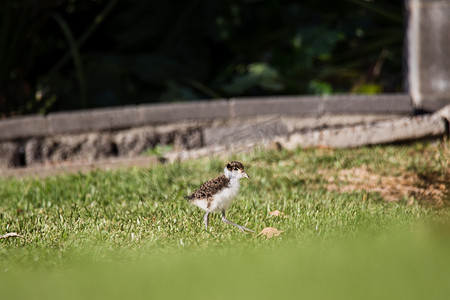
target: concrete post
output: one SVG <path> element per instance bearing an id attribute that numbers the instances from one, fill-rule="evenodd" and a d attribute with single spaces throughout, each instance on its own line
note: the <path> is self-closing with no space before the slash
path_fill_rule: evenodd
<path id="1" fill-rule="evenodd" d="M 450 103 L 450 0 L 405 0 L 406 16 L 407 21 L 406 52 L 407 67 L 406 80 L 406 86 L 407 90 L 411 96 L 416 109 L 428 111 L 435 111 Z"/>

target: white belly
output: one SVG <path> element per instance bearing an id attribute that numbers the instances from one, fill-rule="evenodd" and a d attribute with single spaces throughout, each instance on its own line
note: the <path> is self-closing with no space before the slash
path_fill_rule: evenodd
<path id="1" fill-rule="evenodd" d="M 231 202 L 236 196 L 239 191 L 240 187 L 239 180 L 232 180 L 230 183 L 230 187 L 224 189 L 220 192 L 214 196 L 214 199 L 208 211 L 212 212 L 214 211 L 218 211 L 227 210 Z"/>

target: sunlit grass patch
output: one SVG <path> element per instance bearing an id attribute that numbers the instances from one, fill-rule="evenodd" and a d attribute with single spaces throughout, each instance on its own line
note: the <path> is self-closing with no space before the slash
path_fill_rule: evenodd
<path id="1" fill-rule="evenodd" d="M 296 294 L 308 298 L 391 298 L 421 298 L 427 294 L 435 300 L 449 289 L 443 282 L 448 279 L 449 223 L 448 195 L 449 185 L 447 143 L 375 147 L 347 150 L 319 149 L 299 149 L 295 151 L 258 151 L 233 157 L 243 162 L 252 180 L 242 182 L 242 190 L 228 212 L 229 219 L 255 230 L 255 234 L 243 234 L 233 227 L 223 223 L 217 215 L 211 216 L 209 232 L 205 231 L 202 222 L 203 212 L 187 203 L 183 198 L 205 181 L 221 172 L 226 162 L 220 160 L 204 160 L 111 171 L 96 171 L 85 174 L 65 175 L 40 179 L 0 179 L 0 233 L 16 232 L 23 236 L 0 240 L 0 287 L 7 299 L 134 298 L 209 298 L 228 299 L 288 297 Z M 442 205 L 436 206 L 432 196 L 425 193 L 419 196 L 406 193 L 390 194 L 394 199 L 388 198 L 384 192 L 398 185 L 414 189 L 430 190 L 424 183 L 422 176 L 431 176 L 431 187 L 442 190 Z M 268 226 L 284 232 L 269 239 L 256 234 Z"/>

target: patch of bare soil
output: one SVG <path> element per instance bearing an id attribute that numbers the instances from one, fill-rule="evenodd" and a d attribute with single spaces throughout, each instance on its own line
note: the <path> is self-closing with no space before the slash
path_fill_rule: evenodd
<path id="1" fill-rule="evenodd" d="M 445 177 L 435 174 L 420 174 L 409 171 L 403 171 L 397 176 L 386 176 L 377 174 L 368 168 L 364 166 L 356 168 L 340 170 L 336 177 L 328 177 L 328 189 L 341 192 L 351 192 L 357 190 L 371 192 L 378 192 L 385 200 L 390 202 L 403 200 L 407 199 L 409 205 L 416 200 L 421 204 L 430 205 L 437 207 L 442 207 L 448 200 L 450 185 L 448 173 Z"/>

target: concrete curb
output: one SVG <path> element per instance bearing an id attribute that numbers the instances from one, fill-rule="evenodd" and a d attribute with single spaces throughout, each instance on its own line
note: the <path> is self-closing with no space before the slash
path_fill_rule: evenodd
<path id="1" fill-rule="evenodd" d="M 183 103 L 163 104 L 151 104 L 141 105 L 137 107 L 139 121 L 140 125 L 147 125 L 160 123 L 164 123 L 182 120 L 196 119 L 207 120 L 211 120 L 219 118 L 230 118 L 228 101 L 222 99 L 218 99 L 210 102 L 200 101 L 196 101 Z"/>
<path id="2" fill-rule="evenodd" d="M 186 120 L 198 120 L 211 121 L 217 119 L 228 119 L 268 115 L 304 116 L 308 115 L 317 116 L 325 114 L 387 114 L 412 115 L 414 111 L 410 96 L 406 94 L 385 94 L 387 95 L 364 96 L 353 95 L 313 96 L 283 96 L 244 98 L 220 99 L 208 101 L 197 101 L 181 103 L 147 104 L 141 105 L 67 112 L 52 113 L 47 116 L 29 116 L 0 120 L 0 141 L 46 136 L 70 133 L 78 133 L 103 130 L 114 130 L 140 126 L 160 124 Z"/>
<path id="3" fill-rule="evenodd" d="M 48 123 L 48 134 L 53 135 L 58 134 L 83 132 L 101 130 L 111 130 L 137 126 L 138 124 L 137 111 L 137 107 L 124 107 L 120 108 L 114 108 L 90 110 L 77 112 L 66 112 L 49 114 L 46 118 Z"/>
<path id="4" fill-rule="evenodd" d="M 32 116 L 21 117 L 6 119 L 0 121 L 0 140 L 10 140 L 44 135 L 49 133 L 48 126 L 48 118 L 42 116 L 34 115 Z"/>
<path id="5" fill-rule="evenodd" d="M 230 115 L 232 118 L 241 117 L 245 117 L 263 115 L 319 115 L 321 112 L 321 106 L 322 98 L 311 96 L 305 97 L 275 97 L 253 98 L 233 98 L 229 100 L 230 111 Z"/>

